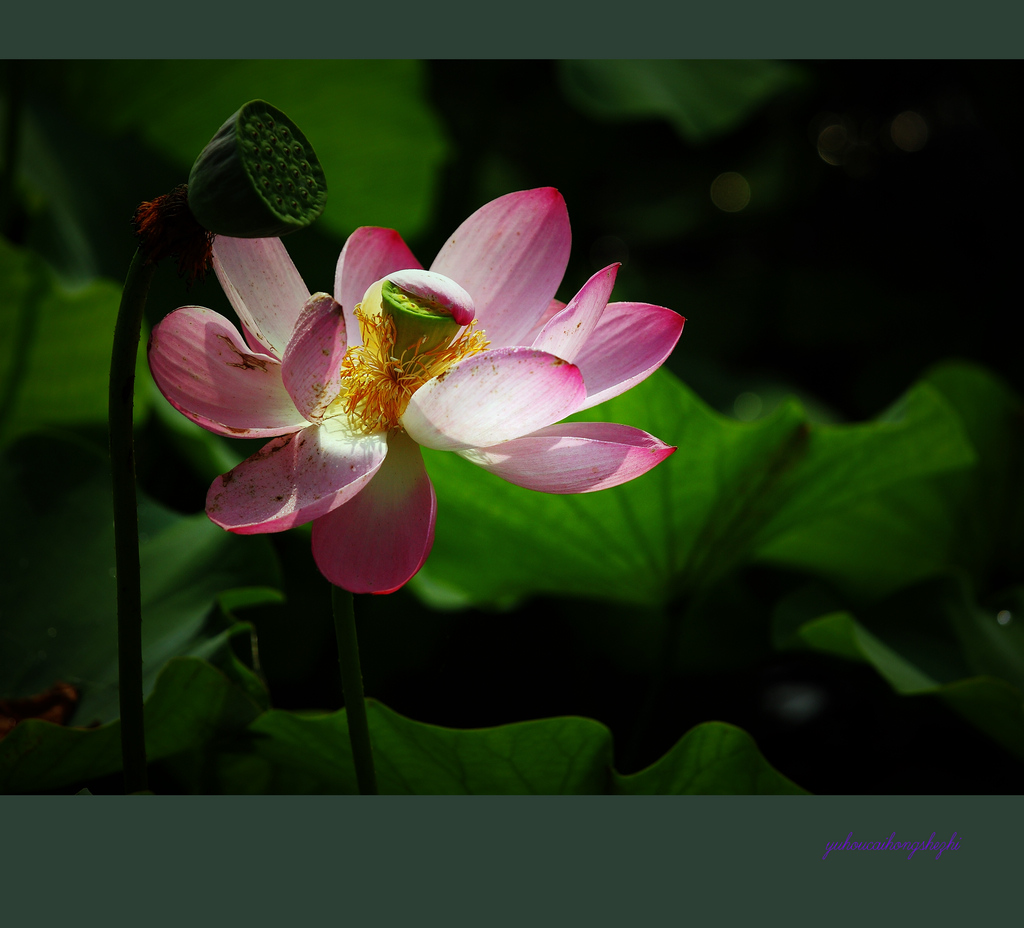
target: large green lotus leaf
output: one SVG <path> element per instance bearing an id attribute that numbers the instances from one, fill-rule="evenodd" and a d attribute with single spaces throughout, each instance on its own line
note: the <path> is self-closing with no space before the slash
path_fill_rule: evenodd
<path id="1" fill-rule="evenodd" d="M 82 121 L 106 127 L 112 133 L 134 133 L 179 163 L 184 183 L 193 162 L 224 121 L 249 100 L 263 98 L 287 113 L 311 142 L 324 168 L 328 185 L 328 204 L 319 222 L 340 236 L 363 224 L 394 227 L 411 237 L 424 227 L 430 215 L 436 174 L 446 154 L 446 140 L 426 98 L 423 64 L 413 60 L 124 61 L 76 61 L 62 65 L 59 77 L 64 97 Z"/>
<path id="2" fill-rule="evenodd" d="M 747 734 L 721 722 L 698 726 L 652 767 L 634 776 L 619 776 L 612 768 L 612 735 L 604 725 L 586 718 L 564 717 L 511 724 L 489 729 L 457 730 L 414 722 L 371 700 L 367 707 L 379 789 L 384 794 L 538 794 L 671 793 L 710 794 L 803 792 L 769 766 Z M 350 793 L 356 790 L 345 712 L 310 717 L 272 709 L 250 725 L 255 755 L 237 756 L 223 765 L 225 792 L 265 791 L 279 793 Z"/>
<path id="3" fill-rule="evenodd" d="M 579 718 L 550 719 L 477 730 L 454 730 L 414 722 L 371 700 L 367 705 L 379 790 L 386 794 L 547 794 L 604 793 L 611 760 L 611 738 L 606 728 L 591 720 Z M 256 752 L 272 769 L 269 792 L 356 792 L 345 712 L 306 717 L 273 709 L 251 724 Z M 225 792 L 246 791 L 246 783 L 239 778 L 225 786 Z"/>
<path id="4" fill-rule="evenodd" d="M 79 724 L 110 721 L 118 715 L 116 597 L 110 476 L 106 460 L 92 448 L 61 437 L 36 435 L 20 438 L 0 459 L 0 482 L 8 502 L 0 542 L 0 559 L 6 566 L 0 582 L 0 600 L 3 646 L 0 650 L 0 695 L 21 698 L 48 689 L 59 678 L 78 687 L 82 693 L 76 718 Z M 204 513 L 185 518 L 141 497 L 139 511 L 142 590 L 144 682 L 148 693 L 160 669 L 171 657 L 189 654 L 206 656 L 223 644 L 223 624 L 209 621 L 222 592 L 242 587 L 265 587 L 276 582 L 277 565 L 266 538 L 235 536 L 211 524 Z M 261 602 L 276 594 L 264 588 L 258 595 Z"/>
<path id="5" fill-rule="evenodd" d="M 561 63 L 562 84 L 570 100 L 586 112 L 604 119 L 630 119 L 660 117 L 669 121 L 683 138 L 693 143 L 703 143 L 737 128 L 762 104 L 778 94 L 806 84 L 806 74 L 797 66 L 786 62 L 747 60 L 574 60 Z"/>
<path id="6" fill-rule="evenodd" d="M 782 638 L 795 645 L 869 664 L 901 695 L 938 695 L 963 716 L 1020 757 L 1024 757 L 1024 634 L 1019 615 L 1024 614 L 1024 590 L 1018 589 L 1002 597 L 1000 604 L 1013 606 L 1013 610 L 981 607 L 972 597 L 968 583 L 961 577 L 947 576 L 908 589 L 875 608 L 861 620 L 845 610 L 830 613 L 779 632 Z"/>
<path id="7" fill-rule="evenodd" d="M 709 722 L 694 727 L 665 755 L 645 770 L 629 776 L 614 774 L 617 792 L 636 795 L 806 795 L 806 791 L 775 770 L 764 758 L 752 737 L 740 728 L 722 722 Z"/>
<path id="8" fill-rule="evenodd" d="M 255 681 L 239 682 L 238 671 L 226 673 L 200 659 L 184 658 L 168 661 L 145 704 L 146 756 L 151 763 L 180 753 L 197 750 L 219 734 L 237 732 L 255 719 L 266 704 L 253 695 L 257 688 Z M 70 788 L 82 782 L 114 773 L 121 769 L 120 721 L 90 729 L 62 727 L 46 721 L 30 720 L 19 723 L 0 743 L 0 793 L 20 793 Z"/>
<path id="9" fill-rule="evenodd" d="M 579 418 L 634 424 L 679 448 L 651 472 L 623 486 L 591 494 L 558 496 L 525 490 L 500 481 L 452 453 L 427 452 L 427 464 L 439 498 L 434 552 L 412 588 L 436 605 L 507 604 L 525 595 L 543 592 L 606 599 L 635 605 L 663 605 L 679 594 L 712 587 L 754 552 L 810 521 L 838 515 L 903 481 L 969 465 L 974 456 L 955 413 L 935 390 L 925 385 L 913 388 L 896 407 L 874 422 L 849 426 L 812 426 L 796 401 L 785 402 L 768 418 L 744 424 L 713 412 L 670 373 L 662 370 L 629 392 L 582 414 Z"/>
<path id="10" fill-rule="evenodd" d="M 101 280 L 72 291 L 64 288 L 49 267 L 30 251 L 11 245 L 0 237 L 0 288 L 4 294 L 0 304 L 0 439 L 7 441 L 21 433 L 47 425 L 104 425 L 107 419 L 108 388 L 113 330 L 120 299 L 120 287 Z M 136 410 L 143 413 L 150 398 L 148 386 L 150 377 L 141 339 L 136 374 Z"/>
<path id="11" fill-rule="evenodd" d="M 956 537 L 956 524 L 950 513 L 951 499 L 939 476 L 933 479 L 908 480 L 866 498 L 847 510 L 812 519 L 784 534 L 770 539 L 757 550 L 758 558 L 766 563 L 798 569 L 826 579 L 849 595 L 870 600 L 878 599 L 935 574 L 949 564 Z"/>
<path id="12" fill-rule="evenodd" d="M 822 576 L 854 596 L 877 600 L 953 565 L 970 570 L 979 581 L 1001 566 L 1018 575 L 1024 543 L 1024 497 L 1019 490 L 1019 462 L 1024 451 L 1021 399 L 983 368 L 961 363 L 939 365 L 923 382 L 939 392 L 961 420 L 963 429 L 977 456 L 976 466 L 959 472 L 938 474 L 928 479 L 907 480 L 882 489 L 847 510 L 810 519 L 762 544 L 757 554 L 766 561 L 797 568 Z"/>

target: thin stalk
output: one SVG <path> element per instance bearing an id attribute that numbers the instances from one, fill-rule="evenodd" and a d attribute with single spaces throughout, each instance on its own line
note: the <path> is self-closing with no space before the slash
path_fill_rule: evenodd
<path id="1" fill-rule="evenodd" d="M 129 794 L 148 790 L 143 705 L 141 596 L 138 523 L 133 436 L 133 402 L 136 361 L 143 313 L 149 288 L 156 269 L 155 263 L 149 263 L 140 247 L 132 260 L 124 287 L 115 327 L 109 387 L 109 434 L 114 513 L 115 561 L 117 598 L 120 722 L 125 793 Z"/>
<path id="2" fill-rule="evenodd" d="M 332 602 L 345 706 L 359 792 L 364 795 L 374 795 L 378 794 L 364 695 L 355 620 L 353 593 L 332 585 Z"/>

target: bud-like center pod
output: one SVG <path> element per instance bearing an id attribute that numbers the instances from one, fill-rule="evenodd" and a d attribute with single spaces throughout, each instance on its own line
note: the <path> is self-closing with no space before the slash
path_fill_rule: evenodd
<path id="1" fill-rule="evenodd" d="M 485 350 L 488 344 L 485 334 L 475 328 L 475 310 L 470 295 L 453 281 L 437 273 L 418 270 L 399 271 L 371 285 L 355 310 L 364 344 L 349 348 L 342 362 L 342 389 L 328 414 L 346 414 L 355 427 L 367 434 L 397 428 L 411 396 L 428 381 L 442 374 L 459 361 Z"/>

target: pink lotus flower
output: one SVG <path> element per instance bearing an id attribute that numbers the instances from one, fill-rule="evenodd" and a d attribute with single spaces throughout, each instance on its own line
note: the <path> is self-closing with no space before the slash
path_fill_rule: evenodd
<path id="1" fill-rule="evenodd" d="M 566 306 L 553 299 L 568 262 L 571 232 L 563 198 L 555 189 L 543 188 L 506 195 L 480 208 L 455 231 L 426 272 L 394 230 L 364 226 L 351 234 L 338 260 L 333 296 L 309 293 L 279 239 L 215 239 L 214 270 L 242 324 L 244 337 L 229 320 L 208 309 L 188 305 L 170 314 L 153 331 L 148 347 L 152 374 L 165 397 L 188 418 L 220 436 L 272 438 L 261 450 L 213 482 L 207 497 L 207 513 L 216 524 L 236 533 L 276 532 L 312 521 L 312 547 L 317 566 L 330 582 L 354 592 L 391 592 L 405 584 L 422 566 L 432 547 L 437 501 L 418 446 L 455 452 L 512 483 L 548 493 L 581 493 L 611 487 L 640 476 L 676 450 L 643 431 L 620 424 L 555 422 L 625 391 L 659 368 L 678 340 L 685 320 L 663 306 L 608 302 L 619 265 L 596 272 Z"/>

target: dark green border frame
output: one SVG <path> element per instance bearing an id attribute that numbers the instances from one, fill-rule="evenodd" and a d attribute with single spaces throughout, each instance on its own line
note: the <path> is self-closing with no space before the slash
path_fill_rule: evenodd
<path id="1" fill-rule="evenodd" d="M 5 841 L 5 921 L 18 927 L 72 922 L 157 926 L 195 924 L 398 926 L 416 924 L 496 928 L 700 924 L 729 926 L 751 921 L 844 925 L 882 918 L 885 924 L 990 924 L 1015 910 L 1020 861 L 1015 826 L 1024 812 L 1023 797 L 544 798 L 232 797 L 77 797 L 0 799 Z M 823 852 L 850 832 L 865 841 L 947 839 L 955 830 L 960 846 L 936 856 L 936 851 L 854 850 Z"/>
<path id="2" fill-rule="evenodd" d="M 514 6 L 493 6 L 485 12 L 469 0 L 425 4 L 404 0 L 392 5 L 320 3 L 304 6 L 301 19 L 289 13 L 280 29 L 273 27 L 279 8 L 268 3 L 240 5 L 224 0 L 184 5 L 141 4 L 128 0 L 82 5 L 65 0 L 59 6 L 18 4 L 5 7 L 0 52 L 3 57 L 72 58 L 267 58 L 480 57 L 539 58 L 591 57 L 798 58 L 842 57 L 861 58 L 1020 58 L 1022 8 L 1010 0 L 977 0 L 968 6 L 911 0 L 864 0 L 856 4 L 828 4 L 815 0 L 786 0 L 780 4 L 743 0 L 734 3 L 672 4 L 662 0 L 642 0 L 626 5 L 599 0 L 590 3 L 517 0 Z"/>

